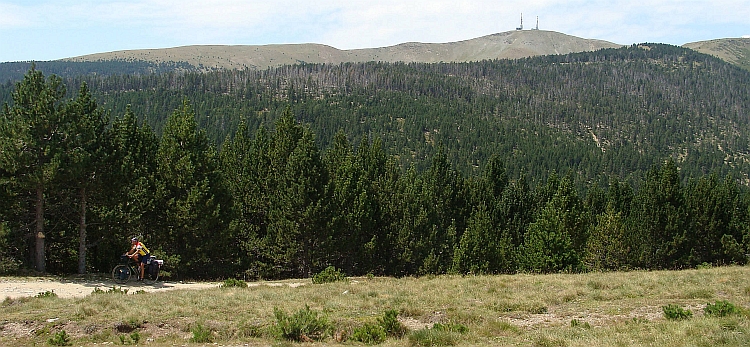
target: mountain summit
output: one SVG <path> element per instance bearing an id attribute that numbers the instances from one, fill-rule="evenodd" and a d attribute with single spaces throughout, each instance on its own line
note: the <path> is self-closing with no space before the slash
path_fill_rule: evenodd
<path id="1" fill-rule="evenodd" d="M 129 50 L 95 54 L 76 57 L 65 60 L 75 61 L 141 60 L 158 63 L 163 62 L 186 62 L 198 68 L 261 69 L 291 64 L 308 63 L 320 63 L 337 64 L 347 62 L 364 62 L 369 61 L 392 62 L 458 62 L 479 61 L 487 59 L 513 59 L 540 55 L 563 54 L 586 51 L 593 51 L 604 48 L 614 48 L 622 46 L 606 41 L 580 38 L 552 31 L 532 30 L 517 30 L 494 34 L 468 40 L 446 43 L 421 43 L 413 42 L 378 48 L 343 50 L 320 44 L 237 45 L 199 45 L 160 49 Z"/>

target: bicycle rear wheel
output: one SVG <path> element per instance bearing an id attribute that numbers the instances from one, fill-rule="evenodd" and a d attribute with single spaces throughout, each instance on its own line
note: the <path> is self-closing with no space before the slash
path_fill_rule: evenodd
<path id="1" fill-rule="evenodd" d="M 147 264 L 145 269 L 144 270 L 144 283 L 148 285 L 154 284 L 158 279 L 159 277 L 159 265 L 155 263 L 155 260 L 154 263 L 148 265 Z"/>
<path id="2" fill-rule="evenodd" d="M 115 282 L 119 284 L 123 284 L 130 280 L 132 273 L 129 266 L 120 264 L 115 267 L 112 272 L 112 277 Z"/>

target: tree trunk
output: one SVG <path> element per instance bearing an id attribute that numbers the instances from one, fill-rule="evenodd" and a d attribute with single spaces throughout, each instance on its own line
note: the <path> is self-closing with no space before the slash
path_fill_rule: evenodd
<path id="1" fill-rule="evenodd" d="M 35 256 L 36 270 L 43 273 L 46 271 L 45 246 L 44 223 L 44 189 L 40 184 L 36 190 L 37 195 L 36 204 L 36 212 L 35 216 L 36 232 L 35 238 L 36 240 L 36 249 Z"/>
<path id="2" fill-rule="evenodd" d="M 87 232 L 86 218 L 87 208 L 87 191 L 85 187 L 80 189 L 81 200 L 81 204 L 79 230 L 79 241 L 78 264 L 78 274 L 86 274 L 86 256 L 87 250 L 86 246 Z"/>

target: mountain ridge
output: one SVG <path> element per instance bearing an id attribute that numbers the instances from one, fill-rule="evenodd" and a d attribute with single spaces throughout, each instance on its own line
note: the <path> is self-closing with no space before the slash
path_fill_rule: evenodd
<path id="1" fill-rule="evenodd" d="M 209 69 L 223 68 L 236 69 L 263 69 L 285 65 L 304 63 L 319 63 L 336 64 L 350 62 L 354 63 L 370 61 L 389 62 L 462 62 L 498 59 L 514 59 L 542 55 L 574 53 L 601 49 L 623 47 L 621 45 L 601 40 L 581 38 L 553 31 L 533 30 L 517 30 L 493 34 L 466 40 L 444 43 L 430 43 L 408 42 L 386 47 L 341 50 L 328 45 L 313 43 L 297 44 L 247 45 L 196 45 L 157 49 L 126 50 L 92 54 L 64 59 L 61 61 L 87 62 L 114 60 L 138 60 L 154 62 L 186 62 L 198 68 Z"/>
<path id="2" fill-rule="evenodd" d="M 743 37 L 741 38 L 729 38 L 708 40 L 684 44 L 683 47 L 692 49 L 702 53 L 711 55 L 735 65 L 739 66 L 750 71 L 750 38 Z"/>

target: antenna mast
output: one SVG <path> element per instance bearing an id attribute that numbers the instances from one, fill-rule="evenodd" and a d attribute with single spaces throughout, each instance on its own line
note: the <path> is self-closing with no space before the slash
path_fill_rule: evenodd
<path id="1" fill-rule="evenodd" d="M 515 29 L 517 30 L 523 30 L 523 16 L 521 12 L 521 21 L 520 26 Z"/>

